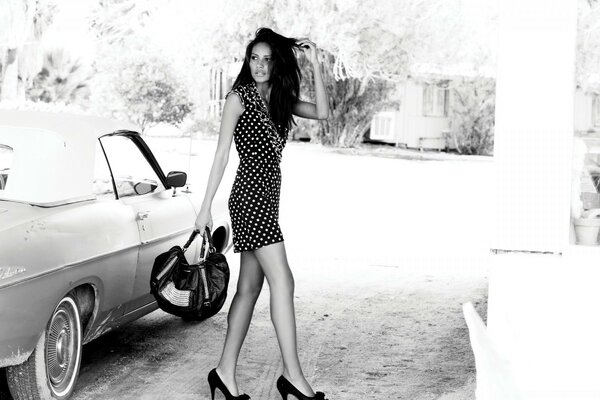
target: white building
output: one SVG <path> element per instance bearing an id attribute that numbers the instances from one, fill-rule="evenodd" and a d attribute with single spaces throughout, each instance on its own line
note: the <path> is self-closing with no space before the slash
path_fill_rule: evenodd
<path id="1" fill-rule="evenodd" d="M 475 67 L 471 65 L 440 66 L 428 64 L 417 64 L 413 69 L 412 76 L 405 81 L 399 83 L 400 106 L 398 110 L 378 112 L 373 118 L 369 137 L 372 140 L 410 148 L 427 149 L 444 149 L 453 147 L 453 143 L 447 143 L 444 134 L 450 130 L 451 126 L 450 106 L 453 99 L 453 86 L 465 78 L 485 77 L 490 78 L 494 76 L 494 70 L 489 67 Z"/>

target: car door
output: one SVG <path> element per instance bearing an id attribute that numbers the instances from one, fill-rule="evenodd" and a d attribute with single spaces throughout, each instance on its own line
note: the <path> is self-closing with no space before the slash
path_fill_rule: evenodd
<path id="1" fill-rule="evenodd" d="M 126 313 L 136 312 L 152 303 L 154 299 L 150 292 L 149 284 L 151 271 L 155 258 L 161 253 L 167 251 L 174 245 L 183 245 L 192 232 L 195 219 L 195 212 L 188 198 L 181 194 L 173 194 L 173 190 L 166 187 L 165 177 L 152 154 L 137 135 L 129 134 L 114 134 L 100 138 L 109 163 L 118 200 L 131 208 L 134 221 L 138 228 L 140 241 L 137 268 L 134 282 L 132 299 L 126 309 Z"/>

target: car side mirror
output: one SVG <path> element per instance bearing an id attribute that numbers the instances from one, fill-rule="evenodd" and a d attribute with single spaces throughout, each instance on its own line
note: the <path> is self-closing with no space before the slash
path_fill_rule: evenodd
<path id="1" fill-rule="evenodd" d="M 167 176 L 166 181 L 168 186 L 173 188 L 173 191 L 172 196 L 175 197 L 176 195 L 176 188 L 179 187 L 183 187 L 186 183 L 187 179 L 187 175 L 185 172 L 177 171 L 172 171 L 167 174 Z"/>
<path id="2" fill-rule="evenodd" d="M 187 175 L 185 172 L 177 171 L 172 171 L 167 174 L 166 182 L 169 187 L 183 187 L 186 183 L 187 179 Z"/>

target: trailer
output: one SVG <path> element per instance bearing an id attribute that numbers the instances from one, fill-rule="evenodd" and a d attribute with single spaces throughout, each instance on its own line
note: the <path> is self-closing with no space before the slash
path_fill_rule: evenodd
<path id="1" fill-rule="evenodd" d="M 392 144 L 408 148 L 429 149 L 435 149 L 439 150 L 448 148 L 443 133 L 449 130 L 450 120 L 448 113 L 450 98 L 450 92 L 446 83 L 438 81 L 427 82 L 413 79 L 398 83 L 401 101 L 399 110 L 377 112 L 372 119 L 369 140 Z"/>

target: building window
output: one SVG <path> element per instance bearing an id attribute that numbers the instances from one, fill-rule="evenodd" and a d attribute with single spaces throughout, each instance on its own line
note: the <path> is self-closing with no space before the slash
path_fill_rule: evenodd
<path id="1" fill-rule="evenodd" d="M 600 94 L 593 94 L 592 97 L 592 124 L 595 128 L 596 127 L 600 126 Z"/>
<path id="2" fill-rule="evenodd" d="M 444 117 L 448 117 L 448 110 L 449 90 L 442 86 L 435 84 L 425 84 L 423 95 L 423 116 Z"/>

